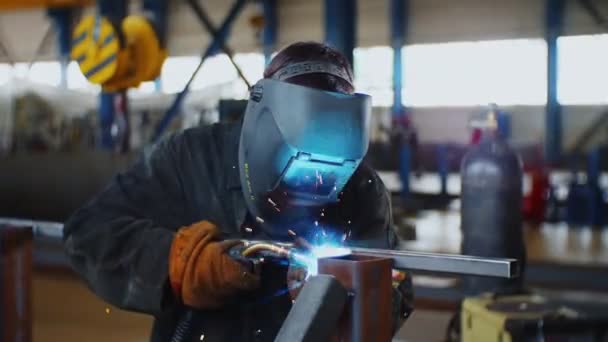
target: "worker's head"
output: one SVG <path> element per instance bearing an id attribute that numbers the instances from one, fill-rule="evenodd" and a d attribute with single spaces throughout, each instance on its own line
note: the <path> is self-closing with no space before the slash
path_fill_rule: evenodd
<path id="1" fill-rule="evenodd" d="M 275 236 L 287 234 L 288 229 L 298 231 L 302 227 L 311 227 L 316 219 L 309 214 L 329 203 L 338 201 L 340 193 L 366 153 L 368 145 L 368 128 L 371 109 L 370 96 L 354 93 L 351 69 L 345 57 L 334 49 L 323 44 L 306 42 L 290 45 L 277 54 L 264 73 L 264 77 L 252 89 L 244 118 L 239 149 L 239 159 L 241 183 L 249 210 L 269 233 Z"/>
<path id="2" fill-rule="evenodd" d="M 285 78 L 284 81 L 290 83 L 305 86 L 322 90 L 347 94 L 353 94 L 354 90 L 352 69 L 346 57 L 339 51 L 325 44 L 314 42 L 299 42 L 290 45 L 279 52 L 271 61 L 264 72 L 264 78 L 271 79 L 278 76 L 279 72 L 293 65 L 305 62 L 309 63 L 314 62 L 335 66 L 336 69 L 341 71 L 341 75 L 335 75 L 324 72 L 302 74 Z"/>

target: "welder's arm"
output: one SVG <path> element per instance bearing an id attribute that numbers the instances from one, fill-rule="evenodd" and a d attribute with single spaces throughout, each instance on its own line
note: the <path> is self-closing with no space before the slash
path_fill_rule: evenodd
<path id="1" fill-rule="evenodd" d="M 108 302 L 120 308 L 155 314 L 162 312 L 165 307 L 171 304 L 172 298 L 168 282 L 168 263 L 171 244 L 174 237 L 175 222 L 180 222 L 180 218 L 184 216 L 183 208 L 184 196 L 174 157 L 179 154 L 176 136 L 160 143 L 125 173 L 117 175 L 109 185 L 91 201 L 77 211 L 65 224 L 64 237 L 64 247 L 74 269 L 84 278 L 95 293 Z"/>

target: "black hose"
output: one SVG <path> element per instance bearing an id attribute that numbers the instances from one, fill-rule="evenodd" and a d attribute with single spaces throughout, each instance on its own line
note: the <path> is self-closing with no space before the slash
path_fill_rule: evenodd
<path id="1" fill-rule="evenodd" d="M 172 337 L 171 342 L 186 342 L 188 337 L 191 335 L 191 326 L 193 313 L 192 310 L 188 310 L 179 320 L 175 330 Z"/>

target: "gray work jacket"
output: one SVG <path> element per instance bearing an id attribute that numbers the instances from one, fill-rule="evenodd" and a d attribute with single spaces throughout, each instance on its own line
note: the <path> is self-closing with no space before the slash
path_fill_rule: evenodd
<path id="1" fill-rule="evenodd" d="M 90 288 L 105 301 L 120 308 L 154 315 L 155 321 L 151 341 L 169 341 L 179 319 L 187 309 L 173 298 L 168 284 L 168 256 L 174 233 L 180 228 L 202 220 L 212 221 L 230 238 L 269 238 L 258 228 L 244 230 L 243 225 L 248 215 L 240 184 L 238 162 L 240 124 L 217 124 L 185 130 L 162 141 L 149 150 L 127 171 L 117 175 L 105 189 L 75 213 L 65 224 L 64 245 L 73 267 L 86 281 Z M 197 312 L 196 324 L 206 341 L 272 341 L 292 303 L 285 291 L 285 269 L 269 269 L 263 277 L 262 288 L 254 293 L 245 294 L 221 310 Z M 350 231 L 349 242 L 370 247 L 390 248 L 393 244 L 389 195 L 376 173 L 365 165 L 361 165 L 346 186 L 341 201 L 327 212 L 329 217 Z"/>

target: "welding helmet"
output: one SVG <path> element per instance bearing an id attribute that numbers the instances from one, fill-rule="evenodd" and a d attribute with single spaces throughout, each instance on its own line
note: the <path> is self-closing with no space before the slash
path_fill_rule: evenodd
<path id="1" fill-rule="evenodd" d="M 370 96 L 362 94 L 347 94 L 325 91 L 289 83 L 276 79 L 262 79 L 252 88 L 243 121 L 239 147 L 239 158 L 240 178 L 246 203 L 250 212 L 267 232 L 274 236 L 286 235 L 289 229 L 297 229 L 294 221 L 299 219 L 298 212 L 306 215 L 306 208 L 322 206 L 336 201 L 343 188 L 367 152 L 371 103 Z"/>

